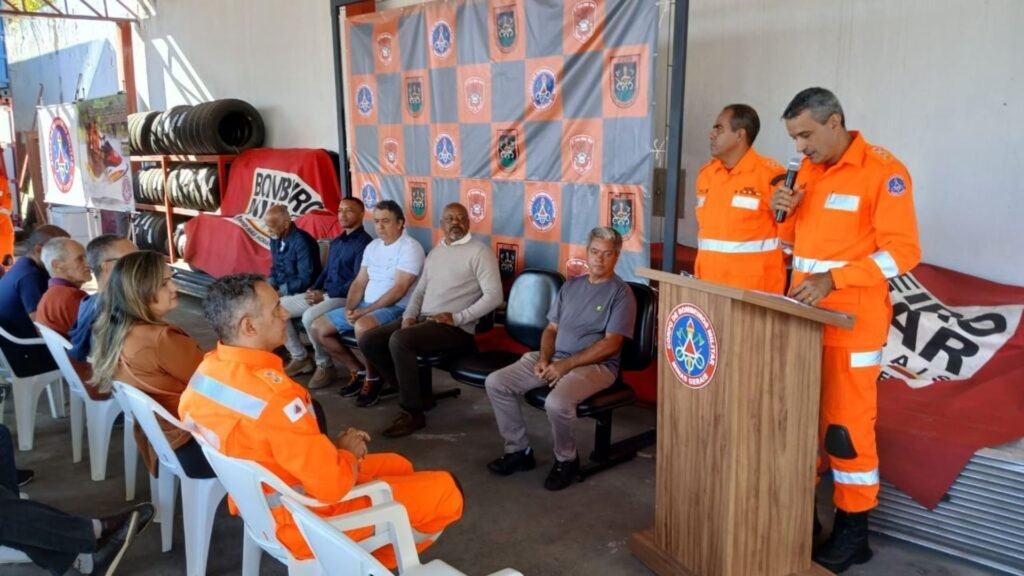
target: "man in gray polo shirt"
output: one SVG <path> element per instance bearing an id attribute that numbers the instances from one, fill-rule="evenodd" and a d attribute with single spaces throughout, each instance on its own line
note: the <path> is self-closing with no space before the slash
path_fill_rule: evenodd
<path id="1" fill-rule="evenodd" d="M 574 432 L 577 405 L 588 397 L 612 385 L 619 372 L 620 353 L 625 339 L 632 338 L 636 313 L 636 303 L 631 289 L 614 271 L 622 246 L 622 237 L 613 228 L 599 227 L 590 231 L 587 246 L 588 274 L 571 279 L 564 284 L 548 313 L 549 323 L 542 336 L 540 352 L 528 352 L 518 362 L 488 376 L 486 387 L 505 446 L 505 454 L 487 465 L 491 471 L 502 476 L 535 468 L 535 459 L 529 444 L 519 398 L 529 390 L 546 385 L 552 388 L 545 405 L 554 440 L 555 462 L 545 482 L 546 490 L 560 490 L 569 486 L 578 473 L 579 465 Z"/>

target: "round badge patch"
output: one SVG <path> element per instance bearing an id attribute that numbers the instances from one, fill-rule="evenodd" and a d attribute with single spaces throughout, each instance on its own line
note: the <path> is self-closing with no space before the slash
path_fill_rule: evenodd
<path id="1" fill-rule="evenodd" d="M 379 201 L 379 196 L 376 188 L 370 181 L 363 184 L 361 191 L 361 197 L 366 209 L 371 210 L 376 206 Z"/>
<path id="2" fill-rule="evenodd" d="M 435 156 L 436 162 L 439 167 L 447 169 L 452 167 L 455 161 L 457 152 L 455 144 L 451 137 L 447 134 L 441 133 L 435 141 Z"/>
<path id="3" fill-rule="evenodd" d="M 542 111 L 551 107 L 555 100 L 557 94 L 556 79 L 554 72 L 546 68 L 541 68 L 533 75 L 531 83 L 531 103 L 536 110 Z"/>
<path id="4" fill-rule="evenodd" d="M 63 193 L 69 192 L 74 181 L 75 169 L 75 158 L 69 129 L 64 120 L 58 117 L 53 120 L 49 136 L 49 165 L 56 185 L 59 191 Z"/>
<path id="5" fill-rule="evenodd" d="M 531 197 L 529 208 L 531 224 L 540 232 L 545 232 L 551 229 L 554 225 L 557 214 L 553 198 L 547 193 L 542 191 L 535 194 Z"/>
<path id="6" fill-rule="evenodd" d="M 374 104 L 372 91 L 368 85 L 363 84 L 358 87 L 356 95 L 357 101 L 357 109 L 362 116 L 367 117 L 372 114 Z"/>
<path id="7" fill-rule="evenodd" d="M 431 38 L 431 49 L 436 56 L 442 58 L 447 57 L 450 52 L 452 45 L 452 31 L 448 22 L 442 19 L 437 22 L 432 29 Z"/>
<path id="8" fill-rule="evenodd" d="M 894 175 L 889 178 L 887 182 L 887 189 L 890 194 L 894 196 L 901 196 L 906 190 L 906 185 L 904 180 L 899 176 Z"/>
<path id="9" fill-rule="evenodd" d="M 705 387 L 715 375 L 718 361 L 718 342 L 714 328 L 705 312 L 693 304 L 680 304 L 672 310 L 666 321 L 664 346 L 670 366 L 677 379 L 689 388 L 698 389 Z"/>

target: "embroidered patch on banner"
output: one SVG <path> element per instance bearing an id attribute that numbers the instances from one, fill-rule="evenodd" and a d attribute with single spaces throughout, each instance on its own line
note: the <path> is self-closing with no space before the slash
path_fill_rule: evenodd
<path id="1" fill-rule="evenodd" d="M 904 181 L 900 176 L 894 175 L 889 178 L 887 182 L 887 191 L 893 196 L 901 196 L 906 190 L 906 185 Z"/>
<path id="2" fill-rule="evenodd" d="M 455 144 L 451 137 L 447 134 L 440 134 L 435 142 L 435 158 L 438 166 L 445 169 L 452 167 L 456 158 L 456 149 Z"/>
<path id="3" fill-rule="evenodd" d="M 373 108 L 373 95 L 372 91 L 368 85 L 363 84 L 358 87 L 356 96 L 357 100 L 357 108 L 359 113 L 364 117 L 368 117 L 372 114 Z"/>
<path id="4" fill-rule="evenodd" d="M 445 58 L 450 54 L 452 45 L 452 31 L 448 22 L 442 19 L 437 22 L 432 29 L 431 40 L 431 47 L 434 54 L 440 58 Z"/>
<path id="5" fill-rule="evenodd" d="M 677 379 L 689 388 L 698 389 L 705 387 L 712 379 L 716 373 L 718 360 L 718 343 L 715 330 L 708 317 L 703 310 L 692 304 L 680 304 L 674 308 L 667 318 L 664 335 L 664 347 L 668 357 L 669 365 Z"/>
<path id="6" fill-rule="evenodd" d="M 551 196 L 545 192 L 539 192 L 534 194 L 530 201 L 530 215 L 531 223 L 539 232 L 545 232 L 553 227 L 557 216 L 557 209 Z"/>
<path id="7" fill-rule="evenodd" d="M 548 109 L 553 105 L 557 94 L 556 81 L 556 76 L 554 72 L 546 68 L 540 68 L 534 75 L 531 82 L 531 103 L 536 110 L 541 111 Z"/>
<path id="8" fill-rule="evenodd" d="M 301 398 L 296 398 L 291 402 L 285 406 L 284 411 L 286 415 L 292 423 L 296 422 L 308 413 L 308 408 Z"/>
<path id="9" fill-rule="evenodd" d="M 75 163 L 73 147 L 69 129 L 66 123 L 59 117 L 53 120 L 49 136 L 49 146 L 50 150 L 49 163 L 53 177 L 59 191 L 63 193 L 69 192 L 74 181 Z"/>

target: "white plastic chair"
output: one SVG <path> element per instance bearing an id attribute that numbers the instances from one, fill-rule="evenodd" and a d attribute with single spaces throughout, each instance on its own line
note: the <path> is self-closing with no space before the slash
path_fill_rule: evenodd
<path id="1" fill-rule="evenodd" d="M 405 576 L 467 576 L 439 559 L 425 564 L 420 563 L 407 511 L 401 504 L 392 502 L 356 511 L 328 519 L 320 517 L 306 506 L 288 496 L 282 496 L 282 502 L 292 515 L 321 568 L 327 576 L 376 576 L 393 575 L 391 571 L 377 560 L 365 546 L 350 539 L 344 531 L 386 522 L 389 541 L 393 546 L 398 563 L 398 574 Z M 510 569 L 503 569 L 490 576 L 523 576 L 520 572 Z"/>
<path id="2" fill-rule="evenodd" d="M 156 502 L 161 525 L 162 551 L 167 552 L 172 548 L 173 523 L 178 481 L 181 485 L 187 576 L 205 576 L 213 524 L 217 509 L 226 494 L 226 490 L 217 478 L 195 479 L 187 476 L 158 421 L 157 416 L 179 428 L 185 429 L 181 422 L 143 391 L 121 382 L 114 381 L 115 395 L 124 400 L 158 456 L 160 465 L 156 491 L 152 496 Z"/>
<path id="3" fill-rule="evenodd" d="M 44 389 L 47 391 L 52 415 L 54 419 L 65 416 L 63 388 L 60 384 L 61 376 L 60 370 L 55 370 L 41 374 L 25 377 L 18 376 L 11 367 L 2 350 L 0 350 L 0 366 L 6 373 L 12 385 L 12 394 L 14 399 L 19 451 L 31 451 L 34 444 L 34 428 L 39 397 Z M 0 327 L 0 336 L 13 343 L 26 346 L 46 344 L 41 338 L 17 338 Z"/>
<path id="4" fill-rule="evenodd" d="M 72 346 L 64 337 L 51 329 L 37 322 L 36 326 L 71 391 L 71 425 L 73 462 L 82 461 L 82 429 L 86 427 L 89 447 L 91 478 L 94 482 L 106 479 L 107 462 L 110 442 L 115 421 L 120 414 L 124 413 L 123 447 L 124 451 L 126 500 L 134 500 L 138 452 L 133 432 L 133 418 L 116 399 L 96 400 L 90 398 L 83 383 L 71 363 L 67 352 Z"/>
<path id="5" fill-rule="evenodd" d="M 290 576 L 320 575 L 325 574 L 316 560 L 298 560 L 276 539 L 276 526 L 271 510 L 283 494 L 309 507 L 321 507 L 329 505 L 299 494 L 270 472 L 256 462 L 228 457 L 212 447 L 194 430 L 193 435 L 200 444 L 205 455 L 237 507 L 245 525 L 245 537 L 243 548 L 242 576 L 258 576 L 262 552 L 268 553 L 286 566 Z M 390 485 L 377 481 L 355 486 L 341 501 L 365 496 L 370 498 L 372 505 L 376 506 L 393 501 Z M 388 543 L 385 523 L 381 522 L 374 535 L 362 544 L 375 549 Z M 275 493 L 264 494 L 263 485 L 269 486 Z M 374 523 L 371 519 L 365 525 Z"/>

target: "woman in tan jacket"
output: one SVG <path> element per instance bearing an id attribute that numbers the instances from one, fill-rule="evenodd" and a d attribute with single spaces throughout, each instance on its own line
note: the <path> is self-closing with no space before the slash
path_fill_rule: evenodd
<path id="1" fill-rule="evenodd" d="M 165 322 L 163 318 L 177 306 L 177 290 L 171 278 L 171 270 L 162 254 L 150 251 L 140 251 L 121 258 L 114 267 L 93 328 L 93 346 L 90 360 L 93 367 L 93 383 L 103 393 L 110 393 L 114 379 L 131 385 L 146 393 L 173 415 L 177 415 L 179 399 L 203 357 L 203 353 L 196 342 L 182 330 Z M 192 478 L 211 478 L 215 476 L 199 446 L 190 434 L 157 417 L 186 474 Z M 156 474 L 158 463 L 157 456 L 137 424 L 134 431 L 142 455 L 151 474 Z"/>

